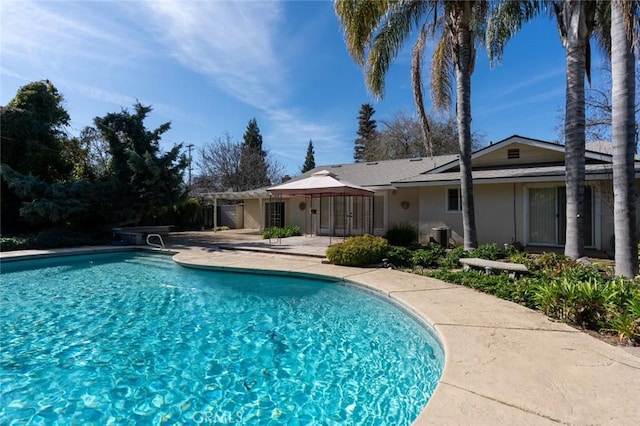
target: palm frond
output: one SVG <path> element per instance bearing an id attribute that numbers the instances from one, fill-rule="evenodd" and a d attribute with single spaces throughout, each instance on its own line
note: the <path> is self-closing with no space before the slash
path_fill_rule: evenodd
<path id="1" fill-rule="evenodd" d="M 388 13 L 394 2 L 390 0 L 369 1 L 365 0 L 337 0 L 333 6 L 337 15 L 344 34 L 346 46 L 350 54 L 353 58 L 360 66 L 364 65 L 367 48 L 370 42 L 377 30 L 380 24 Z"/>
<path id="2" fill-rule="evenodd" d="M 385 77 L 390 65 L 397 56 L 408 36 L 412 34 L 414 24 L 421 21 L 428 13 L 430 6 L 428 2 L 418 1 L 416 2 L 396 2 L 390 9 L 386 20 L 382 22 L 377 33 L 371 42 L 365 71 L 367 86 L 374 96 L 379 98 L 383 96 L 384 90 Z"/>
<path id="3" fill-rule="evenodd" d="M 431 133 L 427 117 L 424 106 L 423 98 L 422 75 L 423 54 L 425 49 L 426 41 L 428 33 L 427 28 L 423 25 L 420 30 L 418 35 L 418 39 L 413 49 L 411 70 L 412 78 L 414 99 L 423 134 L 423 142 L 430 157 L 433 157 L 433 151 Z"/>
<path id="4" fill-rule="evenodd" d="M 546 5 L 543 2 L 535 0 L 503 0 L 492 12 L 489 17 L 486 32 L 485 42 L 489 56 L 491 65 L 501 61 L 504 48 L 507 42 L 522 28 L 523 24 L 532 19 L 543 11 Z"/>
<path id="5" fill-rule="evenodd" d="M 450 31 L 445 31 L 437 44 L 432 58 L 431 79 L 432 101 L 436 109 L 449 109 L 451 105 L 453 92 L 454 70 L 454 56 L 453 49 L 454 41 Z"/>
<path id="6" fill-rule="evenodd" d="M 594 26 L 593 31 L 593 37 L 600 48 L 607 56 L 611 55 L 611 0 L 598 0 L 596 3 L 596 9 Z"/>

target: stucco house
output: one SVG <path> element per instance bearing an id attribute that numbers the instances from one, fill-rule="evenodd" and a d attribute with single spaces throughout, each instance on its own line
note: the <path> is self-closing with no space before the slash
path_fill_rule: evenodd
<path id="1" fill-rule="evenodd" d="M 302 180 L 320 171 L 327 171 L 338 179 L 375 191 L 371 196 L 324 195 L 285 197 L 276 197 L 264 189 L 234 194 L 208 194 L 209 198 L 239 198 L 244 200 L 244 228 L 262 229 L 271 226 L 298 225 L 308 234 L 327 235 L 357 235 L 365 233 L 381 235 L 396 224 L 412 223 L 419 229 L 419 240 L 423 243 L 439 236 L 437 229 L 443 227 L 449 228 L 449 245 L 461 245 L 463 236 L 459 180 L 459 167 L 457 154 L 433 157 L 320 166 L 294 179 Z M 525 246 L 560 247 L 564 245 L 565 229 L 565 189 L 564 146 L 515 135 L 476 151 L 472 155 L 476 225 L 479 243 L 495 242 L 500 244 L 518 242 Z M 613 253 L 613 209 L 611 144 L 598 142 L 586 145 L 586 247 Z M 640 157 L 636 157 L 636 189 L 640 194 Z"/>

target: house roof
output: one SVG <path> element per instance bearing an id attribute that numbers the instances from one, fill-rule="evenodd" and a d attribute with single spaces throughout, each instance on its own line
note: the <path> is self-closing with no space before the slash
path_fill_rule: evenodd
<path id="1" fill-rule="evenodd" d="M 564 180 L 565 176 L 564 157 L 565 145 L 514 135 L 476 151 L 472 155 L 473 174 L 474 183 L 525 182 Z M 323 170 L 336 176 L 339 180 L 370 189 L 382 189 L 396 187 L 453 184 L 459 183 L 458 154 L 440 156 L 319 166 L 285 183 L 295 187 L 296 183 L 311 176 L 315 173 Z M 612 146 L 610 142 L 599 141 L 587 143 L 585 147 L 587 160 L 586 171 L 587 180 L 612 179 Z M 269 193 L 264 188 L 240 193 L 217 193 L 201 194 L 211 199 L 269 198 Z M 510 149 L 510 145 L 534 152 L 538 155 L 529 162 L 524 154 L 522 159 L 509 164 L 503 155 Z M 636 178 L 640 178 L 640 156 L 636 156 Z"/>
<path id="2" fill-rule="evenodd" d="M 485 156 L 491 153 L 505 148 L 510 145 L 517 144 L 559 153 L 564 154 L 565 150 L 565 146 L 558 143 L 549 142 L 517 135 L 513 135 L 509 137 L 475 151 L 472 154 L 472 164 L 474 159 Z M 594 162 L 611 162 L 612 152 L 611 144 L 606 145 L 606 142 L 586 143 L 585 152 L 586 159 Z M 456 156 L 456 160 L 450 162 L 434 168 L 424 173 L 438 173 L 450 171 L 459 166 Z"/>
<path id="3" fill-rule="evenodd" d="M 546 166 L 519 168 L 498 169 L 488 170 L 476 170 L 472 171 L 472 175 L 474 184 L 509 182 L 531 182 L 556 181 L 565 179 L 566 171 L 564 165 L 556 165 L 554 166 Z M 445 172 L 434 174 L 428 173 L 419 175 L 399 181 L 393 182 L 394 186 L 402 187 L 409 186 L 430 186 L 448 184 L 458 184 L 460 177 L 459 171 L 453 172 Z M 611 164 L 587 164 L 585 168 L 586 180 L 600 180 L 612 178 L 613 168 Z M 636 177 L 640 176 L 640 163 L 636 167 Z"/>
<path id="4" fill-rule="evenodd" d="M 443 155 L 440 156 L 368 162 L 332 165 L 326 165 L 315 168 L 291 180 L 290 182 L 297 181 L 308 177 L 314 173 L 322 170 L 326 170 L 336 175 L 341 179 L 365 187 L 390 187 L 392 182 L 411 177 L 452 161 L 457 159 L 458 155 Z"/>

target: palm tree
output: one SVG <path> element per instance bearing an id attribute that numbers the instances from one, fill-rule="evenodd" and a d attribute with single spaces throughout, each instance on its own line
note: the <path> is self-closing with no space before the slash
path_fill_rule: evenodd
<path id="1" fill-rule="evenodd" d="M 542 13 L 549 13 L 556 17 L 561 40 L 565 49 L 566 65 L 565 146 L 566 191 L 566 224 L 565 255 L 574 258 L 578 258 L 584 255 L 585 223 L 584 218 L 585 168 L 585 75 L 590 81 L 590 41 L 595 29 L 601 45 L 607 47 L 609 39 L 604 31 L 608 21 L 603 1 L 551 0 L 547 1 L 525 0 L 507 0 L 502 2 L 488 22 L 487 41 L 490 59 L 494 61 L 500 59 L 507 40 L 513 36 L 521 27 L 523 23 Z"/>
<path id="2" fill-rule="evenodd" d="M 422 90 L 422 60 L 427 38 L 437 38 L 437 47 L 432 59 L 431 89 L 435 107 L 441 109 L 450 109 L 453 96 L 453 77 L 456 81 L 456 90 L 462 211 L 465 249 L 474 249 L 477 245 L 471 162 L 471 76 L 473 72 L 476 54 L 475 42 L 484 37 L 484 25 L 489 9 L 489 2 L 485 0 L 448 1 L 442 0 L 414 1 L 336 0 L 335 9 L 345 34 L 345 40 L 350 54 L 359 65 L 365 67 L 366 85 L 377 98 L 382 97 L 384 92 L 384 80 L 389 67 L 408 37 L 417 31 L 418 36 L 413 48 L 412 67 L 412 78 L 414 99 L 423 130 L 427 152 L 432 153 L 429 124 L 424 109 Z"/>
<path id="3" fill-rule="evenodd" d="M 640 16 L 640 1 L 615 0 L 611 2 L 612 117 L 613 167 L 615 258 L 615 274 L 632 278 L 638 273 L 638 238 L 636 226 L 636 211 L 634 178 L 635 130 L 635 66 L 634 41 L 638 40 L 636 21 Z"/>

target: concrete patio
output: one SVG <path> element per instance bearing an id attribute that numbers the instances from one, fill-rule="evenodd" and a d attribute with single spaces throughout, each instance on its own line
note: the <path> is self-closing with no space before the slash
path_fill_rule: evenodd
<path id="1" fill-rule="evenodd" d="M 535 311 L 467 288 L 420 276 L 393 270 L 354 268 L 323 264 L 321 259 L 328 244 L 322 237 L 298 237 L 269 244 L 255 234 L 223 231 L 218 233 L 173 233 L 167 241 L 168 248 L 177 253 L 174 258 L 179 264 L 220 269 L 233 268 L 278 271 L 288 275 L 306 274 L 343 279 L 371 289 L 412 311 L 431 324 L 445 347 L 446 364 L 442 378 L 433 397 L 416 421 L 417 425 L 437 424 L 484 425 L 512 424 L 635 425 L 640 417 L 640 358 L 622 348 L 609 345 L 567 325 L 555 322 Z M 2 259 L 20 254 L 2 253 Z"/>

